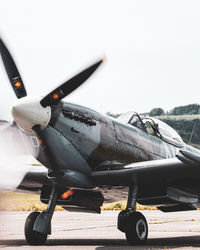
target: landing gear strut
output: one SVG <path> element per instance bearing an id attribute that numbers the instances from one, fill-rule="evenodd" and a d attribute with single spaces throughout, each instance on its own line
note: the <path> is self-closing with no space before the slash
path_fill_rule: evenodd
<path id="1" fill-rule="evenodd" d="M 148 227 L 147 222 L 144 216 L 139 212 L 135 211 L 136 209 L 136 203 L 138 190 L 137 186 L 135 186 L 129 188 L 129 194 L 128 199 L 127 206 L 125 210 L 120 212 L 118 216 L 118 229 L 123 232 L 125 233 L 128 243 L 132 245 L 145 243 L 144 242 L 146 241 L 148 234 Z"/>
<path id="2" fill-rule="evenodd" d="M 41 213 L 39 212 L 34 212 L 29 215 L 26 220 L 25 225 L 24 232 L 25 230 L 25 236 L 28 244 L 33 245 L 41 245 L 45 243 L 48 234 L 51 234 L 51 221 L 54 211 L 58 197 L 58 194 L 56 186 L 53 186 L 52 190 L 47 209 Z"/>

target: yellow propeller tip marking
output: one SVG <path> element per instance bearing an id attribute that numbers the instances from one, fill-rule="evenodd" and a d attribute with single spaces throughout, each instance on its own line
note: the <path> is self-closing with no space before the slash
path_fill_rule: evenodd
<path id="1" fill-rule="evenodd" d="M 105 55 L 102 59 L 103 62 L 107 61 L 107 57 Z"/>

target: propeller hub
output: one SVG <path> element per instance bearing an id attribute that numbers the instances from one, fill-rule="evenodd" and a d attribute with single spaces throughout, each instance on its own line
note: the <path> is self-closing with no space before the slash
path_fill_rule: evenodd
<path id="1" fill-rule="evenodd" d="M 47 126 L 50 120 L 51 116 L 51 110 L 50 106 L 44 107 L 40 104 L 41 98 L 39 97 L 31 97 L 27 96 L 17 100 L 15 104 L 12 107 L 11 112 L 14 119 L 18 126 L 27 133 L 36 133 L 32 129 L 32 127 L 36 125 L 40 125 L 40 128 L 43 129 Z"/>

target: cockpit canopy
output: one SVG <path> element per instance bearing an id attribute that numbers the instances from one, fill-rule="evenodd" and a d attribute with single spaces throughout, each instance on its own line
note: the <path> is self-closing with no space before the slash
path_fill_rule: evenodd
<path id="1" fill-rule="evenodd" d="M 123 123 L 128 124 L 132 117 L 135 115 L 138 116 L 136 115 L 140 116 L 135 112 L 133 111 L 129 111 L 127 112 L 122 114 L 116 119 L 119 121 Z"/>
<path id="2" fill-rule="evenodd" d="M 174 144 L 177 146 L 179 146 L 183 144 L 183 142 L 180 136 L 175 130 L 165 123 L 155 118 L 144 118 L 140 117 L 136 112 L 130 111 L 121 115 L 117 118 L 120 122 L 127 124 L 131 124 L 131 125 L 141 129 L 147 133 L 151 135 L 156 136 L 169 143 Z"/>

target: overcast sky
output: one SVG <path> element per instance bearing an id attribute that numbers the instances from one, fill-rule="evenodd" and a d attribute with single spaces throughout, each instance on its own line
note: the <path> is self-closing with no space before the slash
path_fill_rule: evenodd
<path id="1" fill-rule="evenodd" d="M 85 85 L 64 100 L 87 106 L 102 112 L 110 111 L 117 113 L 132 110 L 139 112 L 149 111 L 155 107 L 161 107 L 167 111 L 176 106 L 193 103 L 200 103 L 200 1 L 174 1 L 165 1 L 101 0 L 97 1 L 77 0 L 70 1 L 66 0 L 0 0 L 0 35 L 9 47 L 15 59 L 24 81 L 29 95 L 45 95 L 52 89 L 83 68 L 102 56 L 106 55 L 108 60 L 104 65 Z M 0 85 L 1 101 L 0 118 L 9 118 L 10 107 L 16 99 L 9 84 L 2 62 L 0 62 Z"/>

